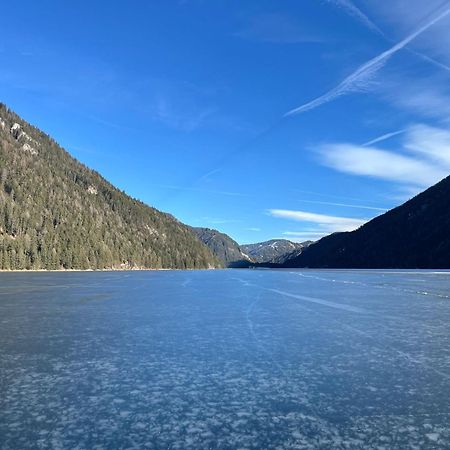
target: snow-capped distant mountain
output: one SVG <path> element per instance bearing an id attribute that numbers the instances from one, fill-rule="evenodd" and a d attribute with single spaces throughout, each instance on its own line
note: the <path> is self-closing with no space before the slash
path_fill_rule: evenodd
<path id="1" fill-rule="evenodd" d="M 297 243 L 283 239 L 275 239 L 259 243 L 243 245 L 241 247 L 242 251 L 250 257 L 254 262 L 259 263 L 273 262 L 274 263 L 282 263 L 286 260 L 297 256 L 302 252 L 304 248 L 311 244 L 311 241 L 301 243 Z"/>

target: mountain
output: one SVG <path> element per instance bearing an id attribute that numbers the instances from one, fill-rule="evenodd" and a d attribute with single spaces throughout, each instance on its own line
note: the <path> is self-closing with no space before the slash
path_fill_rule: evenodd
<path id="1" fill-rule="evenodd" d="M 192 229 L 196 235 L 211 251 L 226 267 L 235 268 L 249 267 L 253 261 L 242 250 L 238 243 L 232 239 L 227 235 L 216 230 L 207 228 L 193 227 Z"/>
<path id="2" fill-rule="evenodd" d="M 254 262 L 259 263 L 271 262 L 278 263 L 282 263 L 297 256 L 302 252 L 304 248 L 310 245 L 310 241 L 302 243 L 296 243 L 283 239 L 271 240 L 259 243 L 243 245 L 241 248 Z"/>
<path id="3" fill-rule="evenodd" d="M 196 238 L 188 227 L 169 215 L 150 207 L 118 190 L 98 174 L 83 165 L 72 157 L 51 138 L 19 117 L 0 103 L 0 269 L 79 269 L 112 268 L 206 268 L 216 266 L 220 264 L 205 245 Z"/>
<path id="4" fill-rule="evenodd" d="M 264 263 L 270 263 L 283 264 L 286 260 L 291 259 L 299 255 L 311 242 L 297 243 L 282 239 L 278 240 L 272 240 L 254 244 L 240 245 L 235 241 L 225 234 L 213 229 L 196 227 L 192 229 L 201 241 L 207 245 L 212 252 L 226 267 L 233 268 L 244 268 L 254 266 Z"/>
<path id="5" fill-rule="evenodd" d="M 372 220 L 354 232 L 337 233 L 324 238 L 307 248 L 302 254 L 287 261 L 283 267 L 340 268 L 450 268 L 450 176 L 400 206 Z"/>

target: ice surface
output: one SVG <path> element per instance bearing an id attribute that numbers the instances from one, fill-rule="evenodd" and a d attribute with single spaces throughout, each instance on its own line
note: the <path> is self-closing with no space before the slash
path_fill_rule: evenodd
<path id="1" fill-rule="evenodd" d="M 354 449 L 450 448 L 450 277 L 447 272 L 401 271 L 313 271 L 225 270 L 221 271 L 82 273 L 0 273 L 0 449 L 54 448 L 105 449 L 117 448 L 224 449 Z"/>

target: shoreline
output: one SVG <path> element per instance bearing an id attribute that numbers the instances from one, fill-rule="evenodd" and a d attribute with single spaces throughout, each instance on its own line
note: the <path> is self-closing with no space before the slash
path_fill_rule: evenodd
<path id="1" fill-rule="evenodd" d="M 175 271 L 194 271 L 241 270 L 259 270 L 300 271 L 321 271 L 325 272 L 330 271 L 335 272 L 358 271 L 374 271 L 382 273 L 399 274 L 411 274 L 419 272 L 426 272 L 430 274 L 441 275 L 450 275 L 450 268 L 362 268 L 311 268 L 301 267 L 297 268 L 269 267 L 230 268 L 224 267 L 219 267 L 217 268 L 191 268 L 187 269 L 165 268 L 146 268 L 132 269 L 128 268 L 124 269 L 40 269 L 0 269 L 0 273 L 66 273 L 105 272 L 109 273 L 114 272 L 132 272 Z"/>
<path id="2" fill-rule="evenodd" d="M 224 270 L 220 268 L 189 269 L 162 268 L 141 268 L 139 269 L 13 269 L 9 270 L 5 269 L 0 269 L 0 273 L 54 273 L 77 272 L 132 272 L 155 271 L 192 271 L 197 270 L 201 271 L 216 270 Z"/>

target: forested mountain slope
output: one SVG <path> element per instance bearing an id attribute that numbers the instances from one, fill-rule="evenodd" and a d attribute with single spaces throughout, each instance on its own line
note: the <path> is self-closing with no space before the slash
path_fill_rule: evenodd
<path id="1" fill-rule="evenodd" d="M 450 268 L 450 176 L 405 203 L 370 221 L 356 231 L 344 233 L 336 233 L 320 240 L 303 251 L 298 257 L 291 259 L 285 263 L 283 267 L 340 268 Z"/>
<path id="2" fill-rule="evenodd" d="M 192 228 L 196 235 L 211 251 L 223 264 L 225 267 L 234 268 L 238 268 L 249 267 L 253 262 L 242 250 L 238 243 L 225 234 L 213 229 L 197 227 Z"/>
<path id="3" fill-rule="evenodd" d="M 24 121 L 0 103 L 0 269 L 72 269 L 117 268 L 208 268 L 220 264 L 207 247 L 196 238 L 189 228 L 172 217 L 133 199 L 113 186 L 98 174 L 75 160 L 50 137 Z"/>

